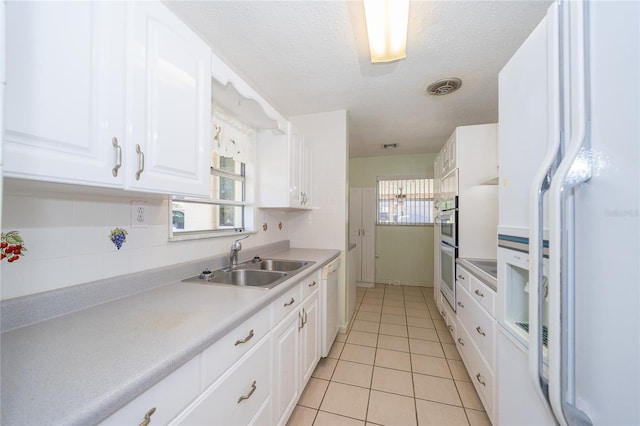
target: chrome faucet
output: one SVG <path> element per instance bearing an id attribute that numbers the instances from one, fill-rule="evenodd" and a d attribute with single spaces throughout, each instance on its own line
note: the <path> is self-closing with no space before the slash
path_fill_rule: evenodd
<path id="1" fill-rule="evenodd" d="M 249 237 L 251 235 L 246 235 L 234 241 L 231 246 L 230 253 L 230 262 L 229 269 L 233 269 L 237 267 L 238 265 L 238 253 L 242 248 L 240 241 L 245 239 Z"/>

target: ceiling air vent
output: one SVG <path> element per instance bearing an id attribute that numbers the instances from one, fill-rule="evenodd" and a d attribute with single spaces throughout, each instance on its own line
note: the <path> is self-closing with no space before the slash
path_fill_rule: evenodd
<path id="1" fill-rule="evenodd" d="M 427 87 L 427 93 L 431 95 L 438 96 L 449 94 L 454 92 L 460 88 L 463 82 L 458 78 L 448 78 L 446 79 L 442 79 L 432 83 Z"/>

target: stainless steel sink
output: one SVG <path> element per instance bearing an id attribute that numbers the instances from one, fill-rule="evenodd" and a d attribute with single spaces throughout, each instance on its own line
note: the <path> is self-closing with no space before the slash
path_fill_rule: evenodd
<path id="1" fill-rule="evenodd" d="M 260 260 L 246 262 L 238 266 L 251 270 L 279 271 L 286 272 L 296 271 L 309 265 L 313 262 L 303 261 L 286 260 L 266 259 L 258 259 Z"/>
<path id="2" fill-rule="evenodd" d="M 266 289 L 274 287 L 288 278 L 288 273 L 254 269 L 234 269 L 232 270 L 220 270 L 212 272 L 206 271 L 200 275 L 183 280 L 185 282 L 192 282 L 204 284 L 216 284 L 251 287 L 266 288 Z"/>

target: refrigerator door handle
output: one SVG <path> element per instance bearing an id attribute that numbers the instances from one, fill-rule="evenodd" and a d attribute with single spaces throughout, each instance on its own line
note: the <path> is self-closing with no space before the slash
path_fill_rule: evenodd
<path id="1" fill-rule="evenodd" d="M 563 102 L 563 91 L 561 86 L 562 58 L 559 36 L 562 26 L 560 17 L 561 13 L 558 3 L 554 3 L 549 9 L 547 16 L 547 37 L 548 52 L 547 77 L 548 145 L 542 164 L 534 176 L 529 196 L 530 210 L 529 256 L 530 260 L 529 273 L 529 339 L 528 350 L 529 372 L 539 397 L 550 407 L 548 387 L 548 382 L 543 373 L 543 338 L 542 310 L 544 298 L 544 266 L 543 246 L 544 242 L 544 195 L 548 191 L 550 184 L 561 158 L 561 141 L 560 120 Z"/>
<path id="2" fill-rule="evenodd" d="M 575 221 L 573 203 L 573 193 L 576 188 L 591 178 L 591 165 L 588 153 L 590 136 L 590 108 L 588 44 L 588 2 L 575 2 L 567 1 L 561 5 L 566 32 L 561 33 L 569 64 L 564 74 L 570 87 L 565 88 L 570 95 L 570 101 L 563 127 L 570 130 L 569 143 L 549 190 L 550 224 L 549 244 L 550 248 L 549 305 L 549 394 L 552 408 L 560 425 L 593 425 L 589 417 L 575 406 L 575 268 L 574 235 Z"/>

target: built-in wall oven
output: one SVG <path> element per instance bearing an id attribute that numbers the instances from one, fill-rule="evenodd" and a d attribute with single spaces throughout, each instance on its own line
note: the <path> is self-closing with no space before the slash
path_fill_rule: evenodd
<path id="1" fill-rule="evenodd" d="M 455 282 L 456 272 L 456 261 L 458 253 L 457 226 L 457 197 L 444 200 L 440 202 L 440 233 L 441 237 L 440 246 L 440 288 L 441 292 L 454 311 L 456 306 Z"/>

